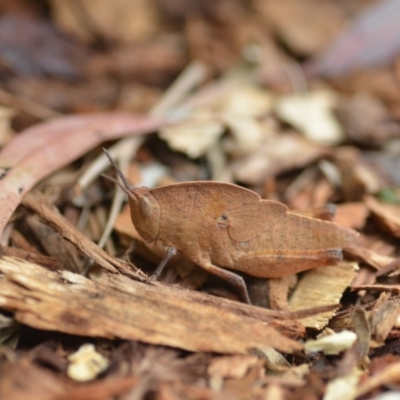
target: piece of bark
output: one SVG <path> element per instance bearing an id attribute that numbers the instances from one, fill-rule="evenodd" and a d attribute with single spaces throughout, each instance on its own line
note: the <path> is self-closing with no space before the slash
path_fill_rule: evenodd
<path id="1" fill-rule="evenodd" d="M 14 312 L 14 318 L 20 322 L 38 329 L 59 331 L 77 335 L 136 340 L 154 344 L 171 346 L 193 351 L 204 351 L 224 353 L 246 353 L 249 349 L 270 346 L 285 352 L 291 352 L 302 348 L 301 344 L 282 335 L 269 326 L 269 321 L 279 313 L 204 295 L 200 293 L 166 286 L 158 283 L 151 285 L 131 280 L 121 275 L 103 273 L 93 281 L 68 271 L 53 272 L 29 263 L 5 257 L 0 260 L 0 270 L 4 277 L 0 281 L 0 304 L 2 309 Z"/>
<path id="2" fill-rule="evenodd" d="M 342 262 L 337 266 L 318 268 L 306 272 L 296 288 L 289 302 L 289 310 L 294 311 L 302 308 L 319 306 L 338 303 L 344 291 L 351 283 L 355 276 L 356 263 L 346 262 Z M 329 320 L 333 315 L 335 310 L 306 318 L 301 321 L 304 326 L 320 330 L 326 326 Z"/>
<path id="3" fill-rule="evenodd" d="M 371 212 L 377 224 L 385 230 L 389 232 L 397 238 L 400 238 L 400 207 L 388 204 L 384 204 L 379 202 L 374 198 L 372 196 L 368 196 L 365 201 L 367 206 Z"/>
<path id="4" fill-rule="evenodd" d="M 395 260 L 395 258 L 387 255 L 381 254 L 377 252 L 370 248 L 365 247 L 355 244 L 351 244 L 344 249 L 345 256 L 349 256 L 350 258 L 358 261 L 363 262 L 376 269 L 379 270 Z"/>
<path id="5" fill-rule="evenodd" d="M 131 265 L 130 266 L 118 259 L 109 255 L 103 250 L 86 237 L 86 236 L 66 221 L 64 217 L 48 204 L 43 196 L 38 192 L 27 194 L 23 200 L 23 205 L 28 208 L 36 212 L 42 219 L 46 221 L 65 239 L 72 243 L 86 255 L 104 268 L 112 272 L 116 272 L 117 270 L 131 277 L 144 280 L 146 277 L 142 272 L 134 269 L 135 267 Z"/>
<path id="6" fill-rule="evenodd" d="M 371 330 L 367 310 L 357 306 L 351 316 L 354 329 L 357 335 L 357 339 L 354 343 L 345 353 L 342 359 L 338 364 L 336 370 L 336 374 L 340 377 L 349 375 L 354 368 L 361 363 L 365 363 L 369 349 L 371 337 Z"/>
<path id="7" fill-rule="evenodd" d="M 0 251 L 1 255 L 4 255 L 23 260 L 39 265 L 50 270 L 63 270 L 62 266 L 56 258 L 51 257 L 43 255 L 38 253 L 34 253 L 16 248 L 5 246 L 6 247 L 1 247 Z"/>
<path id="8" fill-rule="evenodd" d="M 268 295 L 270 307 L 271 309 L 280 310 L 288 310 L 288 298 L 289 290 L 295 286 L 297 282 L 297 275 L 290 275 L 282 278 L 270 279 L 268 281 Z"/>
<path id="9" fill-rule="evenodd" d="M 71 243 L 64 240 L 48 225 L 40 221 L 39 215 L 31 215 L 26 218 L 27 224 L 32 231 L 37 240 L 45 251 L 47 255 L 57 260 L 62 265 L 62 269 L 73 271 L 80 273 L 83 269 L 84 261 L 79 259 L 78 250 Z"/>
<path id="10" fill-rule="evenodd" d="M 383 345 L 388 335 L 395 324 L 398 317 L 400 313 L 400 308 L 399 304 L 394 301 L 390 301 L 391 293 L 381 293 L 379 298 L 371 312 L 370 316 L 370 320 L 373 338 L 378 342 L 378 345 Z"/>
<path id="11" fill-rule="evenodd" d="M 388 365 L 378 373 L 366 380 L 363 384 L 359 386 L 357 391 L 354 398 L 358 398 L 364 396 L 371 391 L 383 385 L 398 384 L 400 380 L 400 362 L 395 362 Z"/>
<path id="12" fill-rule="evenodd" d="M 380 269 L 380 270 L 375 273 L 375 276 L 376 278 L 384 275 L 394 274 L 398 274 L 399 273 L 400 265 L 400 258 L 396 258 L 396 259 Z"/>
<path id="13" fill-rule="evenodd" d="M 380 291 L 385 292 L 390 292 L 394 294 L 396 294 L 400 293 L 400 285 L 392 285 L 386 284 L 388 285 L 382 284 L 372 284 L 374 285 L 369 285 L 351 286 L 351 290 L 353 291 L 368 290 Z"/>
<path id="14" fill-rule="evenodd" d="M 0 387 L 0 398 L 10 400 L 24 400 L 28 398 L 31 400 L 52 400 L 56 399 L 61 400 L 71 399 L 78 400 L 102 400 L 121 396 L 134 388 L 138 383 L 138 376 L 121 377 L 87 383 L 83 386 L 63 377 L 61 377 L 50 371 L 39 367 L 33 364 L 27 357 L 23 357 L 13 364 L 5 364 L 1 370 Z"/>

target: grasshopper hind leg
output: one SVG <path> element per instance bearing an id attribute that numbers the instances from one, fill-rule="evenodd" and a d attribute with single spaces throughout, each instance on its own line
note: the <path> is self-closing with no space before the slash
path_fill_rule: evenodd
<path id="1" fill-rule="evenodd" d="M 223 269 L 214 265 L 210 263 L 206 263 L 198 265 L 212 274 L 221 278 L 229 283 L 236 288 L 239 292 L 241 298 L 246 304 L 251 304 L 250 298 L 248 292 L 246 284 L 243 278 L 237 274 L 233 272 Z"/>

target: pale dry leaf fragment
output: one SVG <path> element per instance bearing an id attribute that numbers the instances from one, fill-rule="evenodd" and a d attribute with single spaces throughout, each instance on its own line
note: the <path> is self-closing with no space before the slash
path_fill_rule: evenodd
<path id="1" fill-rule="evenodd" d="M 93 344 L 83 344 L 78 350 L 78 351 L 68 356 L 68 361 L 70 362 L 67 369 L 67 373 L 68 377 L 76 381 L 82 382 L 94 379 L 98 374 L 106 370 L 109 364 L 109 360 L 97 352 Z"/>
<path id="2" fill-rule="evenodd" d="M 275 109 L 281 119 L 295 127 L 309 139 L 316 142 L 330 145 L 339 143 L 344 139 L 344 134 L 340 125 L 333 113 L 333 109 L 337 102 L 336 96 L 333 92 L 325 91 L 316 91 L 311 93 L 284 95 L 277 99 Z"/>
<path id="3" fill-rule="evenodd" d="M 205 154 L 210 147 L 214 145 L 223 133 L 225 128 L 221 122 L 212 118 L 210 114 L 200 112 L 197 114 L 191 115 L 190 119 L 183 121 L 162 129 L 159 134 L 160 137 L 167 142 L 170 147 L 175 150 L 186 154 L 192 158 L 197 158 Z"/>
<path id="4" fill-rule="evenodd" d="M 354 368 L 354 370 L 349 374 L 345 376 L 339 377 L 329 382 L 327 386 L 325 394 L 322 400 L 352 400 L 356 398 L 357 390 L 357 386 L 361 376 L 361 372 Z"/>
<path id="5" fill-rule="evenodd" d="M 258 184 L 264 179 L 295 168 L 303 167 L 318 158 L 326 154 L 327 150 L 321 145 L 311 142 L 297 134 L 286 134 L 268 136 L 263 143 L 251 154 L 235 161 L 231 165 L 232 170 L 236 180 L 249 184 Z"/>
<path id="6" fill-rule="evenodd" d="M 232 115 L 224 115 L 224 121 L 231 134 L 231 137 L 225 139 L 223 143 L 224 148 L 234 157 L 240 157 L 247 156 L 258 148 L 263 142 L 265 138 L 273 134 L 272 130 L 256 119 L 245 115 Z"/>
<path id="7" fill-rule="evenodd" d="M 161 130 L 160 137 L 165 140 L 175 150 L 183 152 L 193 159 L 205 154 L 217 141 L 228 126 L 233 131 L 235 138 L 252 151 L 261 141 L 266 130 L 256 119 L 270 113 L 272 106 L 272 97 L 270 93 L 247 84 L 239 83 L 232 84 L 226 83 L 221 87 L 216 85 L 217 91 L 206 104 L 201 103 L 191 109 L 177 113 L 186 119 Z M 247 141 L 241 139 L 246 134 Z"/>
<path id="8" fill-rule="evenodd" d="M 307 271 L 301 279 L 292 296 L 289 303 L 289 310 L 292 311 L 319 306 L 339 303 L 341 297 L 346 288 L 350 285 L 356 274 L 355 270 L 358 268 L 358 264 L 353 262 L 342 262 L 336 266 L 319 268 Z M 331 311 L 302 319 L 301 322 L 304 326 L 314 328 L 319 330 L 325 327 L 333 315 L 335 311 Z"/>
<path id="9" fill-rule="evenodd" d="M 344 330 L 338 333 L 334 333 L 314 340 L 310 340 L 305 343 L 305 350 L 309 353 L 322 351 L 325 355 L 336 355 L 347 349 L 351 347 L 356 340 L 358 336 L 353 332 L 348 330 Z"/>
<path id="10" fill-rule="evenodd" d="M 232 116 L 236 115 L 257 118 L 264 116 L 272 111 L 274 99 L 272 93 L 254 86 L 242 84 L 233 88 L 225 96 L 221 105 L 221 110 L 222 114 Z"/>
<path id="11" fill-rule="evenodd" d="M 236 87 L 232 88 L 231 92 L 227 94 L 221 109 L 221 116 L 231 135 L 224 140 L 224 147 L 228 153 L 235 157 L 240 157 L 248 155 L 258 148 L 263 142 L 265 138 L 273 134 L 275 129 L 262 118 L 267 116 L 271 113 L 273 105 L 273 97 L 271 93 L 250 85 L 241 84 Z"/>

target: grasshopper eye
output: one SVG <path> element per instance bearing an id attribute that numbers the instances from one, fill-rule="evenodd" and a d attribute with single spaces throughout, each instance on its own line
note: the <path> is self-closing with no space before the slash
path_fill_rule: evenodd
<path id="1" fill-rule="evenodd" d="M 217 222 L 220 226 L 224 226 L 225 227 L 229 225 L 228 217 L 225 215 L 223 214 L 219 216 L 216 221 L 217 221 Z"/>
<path id="2" fill-rule="evenodd" d="M 148 218 L 151 216 L 153 209 L 153 205 L 151 199 L 150 199 L 146 196 L 144 196 L 140 198 L 140 209 L 143 216 Z"/>

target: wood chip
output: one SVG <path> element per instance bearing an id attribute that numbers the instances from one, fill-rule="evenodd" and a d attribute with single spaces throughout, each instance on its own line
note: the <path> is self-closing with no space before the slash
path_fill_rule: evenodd
<path id="1" fill-rule="evenodd" d="M 306 272 L 295 290 L 289 303 L 289 311 L 295 311 L 304 308 L 334 304 L 339 302 L 345 289 L 350 285 L 356 274 L 354 270 L 358 267 L 357 263 L 349 262 L 342 262 L 337 266 L 318 268 Z M 331 311 L 310 317 L 301 320 L 304 326 L 320 330 L 326 326 L 329 320 L 333 315 L 335 311 Z"/>
<path id="2" fill-rule="evenodd" d="M 224 353 L 246 353 L 249 349 L 270 346 L 285 352 L 291 352 L 302 348 L 301 344 L 283 336 L 268 325 L 268 321 L 279 313 L 221 299 L 211 297 L 192 291 L 187 291 L 159 284 L 151 285 L 131 280 L 124 276 L 105 273 L 99 276 L 95 282 L 76 274 L 66 271 L 53 272 L 36 265 L 4 256 L 0 261 L 0 271 L 3 275 L 0 281 L 0 304 L 3 309 L 14 312 L 15 320 L 38 329 L 58 331 L 76 335 L 137 340 L 149 343 L 176 347 L 192 351 L 204 351 Z"/>

